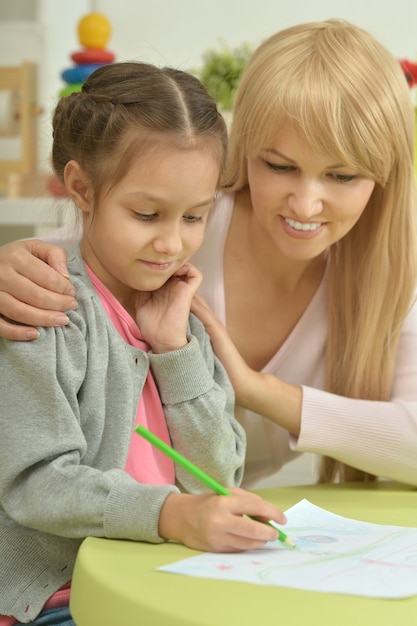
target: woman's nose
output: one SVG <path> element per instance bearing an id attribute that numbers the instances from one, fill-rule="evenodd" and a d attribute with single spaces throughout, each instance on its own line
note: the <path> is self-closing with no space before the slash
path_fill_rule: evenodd
<path id="1" fill-rule="evenodd" d="M 296 187 L 290 192 L 288 199 L 288 204 L 295 217 L 307 220 L 321 213 L 323 208 L 323 190 L 322 186 L 319 182 L 310 180 L 299 181 Z"/>

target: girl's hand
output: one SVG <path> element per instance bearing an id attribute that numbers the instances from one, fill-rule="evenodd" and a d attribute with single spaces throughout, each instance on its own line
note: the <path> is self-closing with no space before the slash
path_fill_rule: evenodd
<path id="1" fill-rule="evenodd" d="M 238 552 L 262 547 L 267 541 L 277 541 L 278 532 L 272 527 L 249 518 L 248 516 L 255 516 L 266 521 L 271 519 L 279 524 L 286 524 L 285 515 L 276 507 L 255 494 L 239 489 L 231 489 L 232 496 L 219 496 L 211 493 L 194 495 L 172 493 L 166 499 L 160 513 L 159 524 L 159 533 L 162 537 L 180 542 L 193 549 L 215 552 Z"/>
<path id="2" fill-rule="evenodd" d="M 161 287 L 157 290 L 152 292 L 140 292 L 137 299 L 136 320 L 143 336 L 155 353 L 164 353 L 183 348 L 187 343 L 186 333 L 191 304 L 193 297 L 202 282 L 202 274 L 193 265 L 186 263 Z"/>
<path id="3" fill-rule="evenodd" d="M 75 292 L 69 281 L 66 265 L 66 251 L 60 248 L 37 240 L 28 240 L 7 244 L 0 247 L 0 315 L 4 317 L 24 325 L 13 324 L 0 317 L 0 336 L 15 340 L 25 340 L 37 338 L 39 334 L 37 330 L 30 326 L 57 326 L 66 324 L 68 320 L 62 311 L 76 308 Z"/>

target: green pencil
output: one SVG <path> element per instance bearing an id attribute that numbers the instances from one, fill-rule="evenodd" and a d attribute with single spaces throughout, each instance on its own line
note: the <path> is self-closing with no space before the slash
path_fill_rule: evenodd
<path id="1" fill-rule="evenodd" d="M 186 470 L 218 495 L 224 495 L 228 496 L 232 495 L 230 491 L 225 488 L 186 458 L 174 449 L 168 445 L 151 432 L 139 424 L 135 429 L 135 431 L 153 445 L 172 459 L 176 463 Z M 292 548 L 296 546 L 279 527 L 273 520 L 266 521 L 253 517 L 251 518 L 271 526 L 278 532 L 278 540 Z"/>

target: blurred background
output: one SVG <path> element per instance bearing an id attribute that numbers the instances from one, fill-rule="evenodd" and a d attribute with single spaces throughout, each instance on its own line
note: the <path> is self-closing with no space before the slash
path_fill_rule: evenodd
<path id="1" fill-rule="evenodd" d="M 113 52 L 117 60 L 144 60 L 160 65 L 172 65 L 188 71 L 201 66 L 205 51 L 224 46 L 236 48 L 246 43 L 254 47 L 275 31 L 298 22 L 338 17 L 346 18 L 368 29 L 399 57 L 417 61 L 417 0 L 351 0 L 347 2 L 339 0 L 294 0 L 287 2 L 276 0 L 244 0 L 238 3 L 233 0 L 155 0 L 144 2 L 137 0 L 12 0 L 0 0 L 0 66 L 14 66 L 26 61 L 36 64 L 37 102 L 40 112 L 37 116 L 37 168 L 41 171 L 49 171 L 50 133 L 50 117 L 63 84 L 61 73 L 72 64 L 70 55 L 81 48 L 77 35 L 77 25 L 82 17 L 92 11 L 105 15 L 111 26 L 111 33 L 106 48 Z M 5 151 L 12 151 L 13 145 L 0 137 L 0 157 L 4 158 Z M 4 118 L 7 101 L 0 101 L 0 132 L 7 122 Z"/>

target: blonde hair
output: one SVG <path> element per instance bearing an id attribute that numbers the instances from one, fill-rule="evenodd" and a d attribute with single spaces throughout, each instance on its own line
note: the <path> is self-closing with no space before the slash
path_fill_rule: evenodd
<path id="1" fill-rule="evenodd" d="M 326 373 L 326 389 L 333 393 L 352 398 L 387 401 L 391 397 L 396 354 L 401 327 L 414 299 L 417 270 L 417 240 L 414 174 L 414 114 L 408 86 L 398 61 L 367 32 L 342 20 L 330 20 L 291 27 L 270 37 L 255 51 L 245 70 L 236 96 L 224 185 L 227 190 L 234 191 L 248 186 L 246 158 L 256 156 L 279 135 L 280 129 L 291 123 L 315 150 L 349 166 L 377 183 L 363 215 L 351 231 L 330 250 L 328 296 L 328 331 Z M 375 477 L 331 459 L 323 459 L 320 480 L 367 480 Z"/>

